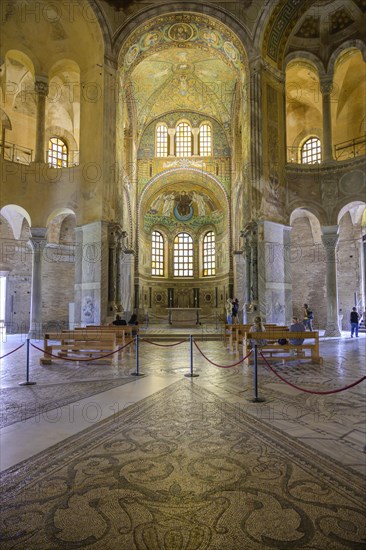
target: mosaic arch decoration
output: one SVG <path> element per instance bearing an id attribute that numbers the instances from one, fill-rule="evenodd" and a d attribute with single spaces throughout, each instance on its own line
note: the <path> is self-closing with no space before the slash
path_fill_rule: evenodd
<path id="1" fill-rule="evenodd" d="M 292 31 L 302 15 L 306 12 L 311 5 L 315 3 L 315 0 L 281 0 L 274 9 L 266 28 L 263 41 L 263 48 L 264 54 L 277 64 L 280 68 L 282 64 L 286 43 Z"/>
<path id="2" fill-rule="evenodd" d="M 121 64 L 126 71 L 132 71 L 135 66 L 148 56 L 155 52 L 162 51 L 172 46 L 183 48 L 199 48 L 205 52 L 212 52 L 221 57 L 224 62 L 235 69 L 243 80 L 245 72 L 246 56 L 242 44 L 236 35 L 225 25 L 211 17 L 199 14 L 189 13 L 179 13 L 156 17 L 140 27 L 129 36 L 121 51 Z"/>

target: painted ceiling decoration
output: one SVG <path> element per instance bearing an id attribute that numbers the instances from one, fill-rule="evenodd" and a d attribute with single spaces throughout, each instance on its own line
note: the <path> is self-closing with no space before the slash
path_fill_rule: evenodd
<path id="1" fill-rule="evenodd" d="M 135 31 L 122 48 L 120 60 L 133 103 L 137 118 L 138 131 L 140 135 L 149 122 L 170 111 L 194 111 L 216 118 L 224 127 L 228 133 L 230 129 L 230 117 L 233 95 L 239 79 L 243 86 L 245 79 L 245 54 L 240 42 L 234 34 L 221 23 L 207 16 L 188 13 L 179 13 L 157 17 Z"/>

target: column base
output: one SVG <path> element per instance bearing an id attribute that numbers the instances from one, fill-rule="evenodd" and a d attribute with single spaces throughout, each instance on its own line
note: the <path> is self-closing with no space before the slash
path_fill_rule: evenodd
<path id="1" fill-rule="evenodd" d="M 329 337 L 340 337 L 341 335 L 341 333 L 339 329 L 338 323 L 334 322 L 335 323 L 327 323 L 324 336 Z"/>

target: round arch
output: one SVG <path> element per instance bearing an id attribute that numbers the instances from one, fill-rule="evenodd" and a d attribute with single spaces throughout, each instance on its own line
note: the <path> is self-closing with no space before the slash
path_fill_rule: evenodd
<path id="1" fill-rule="evenodd" d="M 22 207 L 18 205 L 13 204 L 9 204 L 1 208 L 0 213 L 8 222 L 13 232 L 15 238 L 17 241 L 20 237 L 22 228 L 23 220 L 25 219 L 31 228 L 31 218 L 28 212 Z"/>
<path id="2" fill-rule="evenodd" d="M 327 68 L 327 74 L 332 75 L 334 74 L 335 67 L 336 63 L 340 56 L 348 50 L 352 49 L 356 49 L 360 51 L 363 57 L 363 59 L 366 63 L 366 45 L 363 41 L 359 39 L 351 40 L 346 41 L 336 48 L 330 57 Z"/>

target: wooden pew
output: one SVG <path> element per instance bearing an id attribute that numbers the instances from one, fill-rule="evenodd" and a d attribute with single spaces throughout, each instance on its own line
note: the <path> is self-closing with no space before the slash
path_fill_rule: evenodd
<path id="1" fill-rule="evenodd" d="M 95 325 L 89 325 L 84 328 L 79 328 L 75 330 L 82 331 L 90 331 L 108 332 L 112 332 L 116 334 L 116 341 L 119 349 L 128 343 L 132 343 L 136 334 L 137 334 L 139 330 L 138 326 L 134 325 L 108 325 L 110 326 L 102 325 L 99 326 Z M 133 347 L 131 344 L 119 352 L 119 355 L 123 357 L 124 350 L 125 351 L 131 352 Z"/>
<path id="2" fill-rule="evenodd" d="M 114 352 L 118 349 L 115 332 L 99 332 L 95 331 L 86 333 L 84 328 L 84 332 L 79 330 L 69 331 L 63 331 L 56 333 L 46 333 L 44 336 L 44 354 L 40 361 L 41 364 L 50 364 L 55 361 L 71 359 L 75 360 L 96 358 Z M 116 362 L 118 358 L 116 353 L 103 359 Z"/>
<path id="3" fill-rule="evenodd" d="M 245 324 L 225 324 L 224 335 L 224 344 L 226 348 L 229 341 L 229 348 L 232 352 L 235 348 L 238 352 L 239 340 L 241 341 L 245 333 L 251 329 L 252 323 Z M 263 325 L 267 328 L 276 327 L 277 325 L 273 323 L 266 323 Z"/>
<path id="4" fill-rule="evenodd" d="M 271 357 L 275 356 L 282 361 L 304 360 L 310 360 L 316 363 L 323 364 L 323 359 L 320 355 L 319 342 L 319 331 L 292 332 L 287 329 L 282 331 L 273 331 L 269 330 L 265 332 L 246 333 L 243 342 L 243 356 L 246 356 L 250 350 L 250 341 L 262 340 L 266 340 L 266 344 L 260 346 L 257 350 L 262 352 L 265 357 Z M 285 339 L 288 341 L 291 339 L 304 339 L 304 343 L 297 345 L 288 343 L 284 345 L 278 343 L 278 339 Z M 305 354 L 306 349 L 311 351 L 310 355 Z M 249 359 L 254 361 L 254 354 L 252 354 Z M 290 351 L 294 351 L 297 355 L 290 354 Z M 248 358 L 244 363 L 249 364 Z M 314 340 L 314 342 L 310 342 L 307 340 Z"/>

